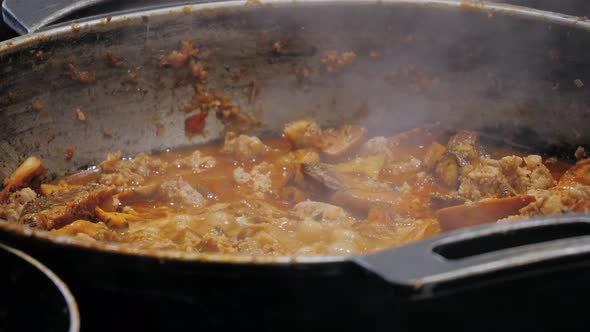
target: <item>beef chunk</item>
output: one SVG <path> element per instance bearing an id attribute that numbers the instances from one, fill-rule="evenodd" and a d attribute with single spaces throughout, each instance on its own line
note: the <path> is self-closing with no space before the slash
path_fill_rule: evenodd
<path id="1" fill-rule="evenodd" d="M 200 207 L 206 204 L 206 199 L 186 181 L 180 177 L 176 177 L 175 179 L 162 183 L 158 191 L 169 200 L 174 203 L 197 207 Z"/>
<path id="2" fill-rule="evenodd" d="M 15 223 L 18 222 L 19 217 L 25 205 L 29 202 L 33 200 L 37 197 L 37 193 L 31 189 L 27 187 L 13 193 L 11 193 L 6 203 L 4 204 L 0 204 L 0 220 L 4 219 L 9 222 Z"/>
<path id="3" fill-rule="evenodd" d="M 243 135 L 238 136 L 232 132 L 228 132 L 225 137 L 224 146 L 220 152 L 231 155 L 235 159 L 239 161 L 245 161 L 255 159 L 267 153 L 271 149 L 263 143 L 258 137 Z"/>
<path id="4" fill-rule="evenodd" d="M 287 124 L 283 131 L 284 136 L 290 141 L 292 145 L 298 148 L 318 147 L 320 144 L 322 136 L 322 131 L 319 125 L 315 121 L 308 119 L 302 119 Z"/>
<path id="5" fill-rule="evenodd" d="M 351 217 L 341 207 L 325 203 L 313 201 L 303 201 L 294 206 L 290 213 L 291 216 L 302 220 L 309 219 L 322 223 L 340 223 L 350 221 Z"/>
<path id="6" fill-rule="evenodd" d="M 321 139 L 321 149 L 323 153 L 330 157 L 339 157 L 351 151 L 365 141 L 367 132 L 367 129 L 361 126 L 349 125 L 344 125 L 336 129 L 332 128 L 324 130 Z"/>
<path id="7" fill-rule="evenodd" d="M 29 157 L 7 178 L 3 182 L 3 189 L 0 193 L 0 203 L 5 202 L 11 192 L 27 186 L 37 190 L 40 184 L 45 177 L 46 171 L 39 159 L 35 157 Z"/>
<path id="8" fill-rule="evenodd" d="M 461 177 L 461 182 L 458 191 L 459 194 L 464 197 L 473 200 L 479 200 L 485 198 L 499 198 L 506 197 L 516 194 L 515 190 L 510 185 L 503 173 L 496 160 L 488 160 L 484 159 L 482 164 L 468 172 Z"/>
<path id="9" fill-rule="evenodd" d="M 337 166 L 324 163 L 314 163 L 310 164 L 302 164 L 302 173 L 332 190 L 350 189 L 351 188 L 377 192 L 393 190 L 393 186 L 386 182 L 380 181 L 366 176 L 347 173 L 340 171 Z"/>
<path id="10" fill-rule="evenodd" d="M 272 167 L 268 162 L 263 162 L 252 168 L 251 172 L 247 172 L 241 167 L 234 169 L 233 174 L 234 181 L 239 184 L 244 186 L 248 186 L 254 191 L 257 196 L 262 197 L 264 196 L 260 194 L 271 191 L 273 183 L 271 177 Z"/>
<path id="11" fill-rule="evenodd" d="M 478 200 L 484 198 L 496 198 L 507 197 L 512 195 L 523 194 L 530 190 L 537 189 L 546 189 L 553 186 L 555 182 L 549 170 L 543 165 L 541 157 L 536 155 L 530 155 L 523 158 L 516 156 L 508 156 L 498 160 L 484 158 L 480 158 L 479 165 L 473 168 L 468 168 L 461 178 L 461 184 L 458 191 L 461 196 L 474 200 Z"/>
<path id="12" fill-rule="evenodd" d="M 106 241 L 110 241 L 115 239 L 116 235 L 107 225 L 102 222 L 96 222 L 96 223 L 85 220 L 77 220 L 67 225 L 66 225 L 60 229 L 51 230 L 51 234 L 60 235 L 64 235 L 75 236 L 79 238 L 87 240 Z"/>
<path id="13" fill-rule="evenodd" d="M 82 187 L 74 188 L 68 191 L 62 191 L 46 196 L 40 197 L 26 204 L 20 216 L 19 222 L 28 226 L 45 230 L 49 230 L 59 228 L 76 220 L 81 219 L 91 219 L 94 215 L 96 207 L 105 200 L 112 197 L 114 193 L 114 189 L 103 185 L 92 184 Z"/>

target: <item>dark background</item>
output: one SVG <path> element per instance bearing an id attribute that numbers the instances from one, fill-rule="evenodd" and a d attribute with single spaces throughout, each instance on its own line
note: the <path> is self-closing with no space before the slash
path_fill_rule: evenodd
<path id="1" fill-rule="evenodd" d="M 590 16 L 590 0 L 507 0 L 503 1 L 497 1 L 527 6 L 540 9 L 554 11 L 577 16 Z M 108 11 L 124 10 L 138 6 L 144 6 L 157 3 L 173 3 L 177 1 L 165 0 L 122 0 L 120 1 L 113 1 L 108 7 Z M 14 37 L 16 34 L 2 22 L 0 16 L 0 41 Z M 90 15 L 99 14 L 106 9 L 100 8 L 87 9 L 66 19 L 73 19 Z M 21 0 L 28 1 L 34 2 L 34 0 Z M 0 0 L 0 4 L 3 2 Z"/>

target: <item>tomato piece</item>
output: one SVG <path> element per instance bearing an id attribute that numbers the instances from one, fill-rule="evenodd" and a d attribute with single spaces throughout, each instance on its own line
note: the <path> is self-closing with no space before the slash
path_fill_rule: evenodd
<path id="1" fill-rule="evenodd" d="M 205 127 L 205 120 L 207 116 L 207 113 L 203 112 L 193 115 L 185 119 L 185 134 L 189 135 L 193 135 L 202 133 Z"/>

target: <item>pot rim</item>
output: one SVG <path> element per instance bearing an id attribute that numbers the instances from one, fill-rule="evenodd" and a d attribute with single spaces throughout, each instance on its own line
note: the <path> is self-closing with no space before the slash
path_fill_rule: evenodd
<path id="1" fill-rule="evenodd" d="M 343 5 L 368 6 L 400 6 L 422 8 L 430 8 L 452 10 L 463 10 L 492 16 L 497 15 L 511 16 L 531 20 L 540 20 L 546 22 L 583 29 L 590 30 L 590 20 L 586 18 L 509 4 L 497 3 L 492 3 L 485 1 L 425 0 L 302 0 L 295 1 L 289 0 L 264 0 L 261 6 L 248 5 L 251 0 L 228 0 L 217 2 L 183 5 L 179 5 L 119 14 L 113 16 L 85 19 L 62 23 L 34 33 L 16 37 L 0 43 L 0 56 L 36 43 L 82 33 L 106 31 L 114 29 L 118 27 L 137 24 L 146 24 L 146 18 L 166 20 L 181 15 L 204 15 L 221 14 L 225 12 L 237 10 L 264 10 L 269 8 L 265 5 L 275 8 L 302 7 Z"/>
<path id="2" fill-rule="evenodd" d="M 68 332 L 78 332 L 80 329 L 80 316 L 77 303 L 74 297 L 68 287 L 54 272 L 37 260 L 21 251 L 7 246 L 0 243 L 0 249 L 4 250 L 18 257 L 33 266 L 48 278 L 56 286 L 63 297 L 68 308 L 69 320 L 70 321 L 69 325 Z"/>
<path id="3" fill-rule="evenodd" d="M 0 57 L 48 41 L 93 32 L 103 32 L 130 25 L 169 20 L 182 15 L 216 15 L 243 10 L 267 10 L 266 4 L 276 8 L 328 6 L 396 6 L 468 11 L 491 16 L 508 16 L 551 23 L 590 31 L 590 21 L 584 17 L 579 17 L 507 4 L 484 2 L 473 2 L 450 0 L 372 0 L 368 1 L 358 0 L 264 0 L 263 6 L 250 6 L 248 0 L 240 0 L 186 5 L 180 5 L 120 14 L 111 16 L 80 21 L 73 23 L 69 22 L 34 33 L 17 37 L 0 43 Z M 199 253 L 133 248 L 128 245 L 85 241 L 69 236 L 54 236 L 45 231 L 36 230 L 20 225 L 0 221 L 0 231 L 23 237 L 31 238 L 63 246 L 96 250 L 111 254 L 127 255 L 153 259 L 208 263 L 261 264 L 276 264 L 280 265 L 296 263 L 314 264 L 321 263 L 336 263 L 350 260 L 353 256 L 258 256 Z"/>

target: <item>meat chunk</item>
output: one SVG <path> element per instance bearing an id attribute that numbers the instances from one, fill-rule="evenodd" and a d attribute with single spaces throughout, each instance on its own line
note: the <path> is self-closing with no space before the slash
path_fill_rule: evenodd
<path id="1" fill-rule="evenodd" d="M 91 239 L 99 241 L 109 241 L 115 239 L 116 237 L 115 233 L 110 229 L 104 223 L 100 222 L 95 223 L 85 220 L 80 219 L 73 222 L 59 229 L 54 229 L 49 233 L 56 235 L 62 235 L 73 236 L 85 239 Z"/>
<path id="2" fill-rule="evenodd" d="M 534 196 L 536 200 L 535 202 L 520 210 L 520 215 L 525 217 L 544 216 L 556 215 L 573 211 L 576 207 L 583 206 L 585 202 L 590 201 L 590 186 L 579 184 L 570 184 L 565 186 L 559 186 L 546 190 L 537 189 L 528 191 L 528 194 Z"/>
<path id="3" fill-rule="evenodd" d="M 330 224 L 350 221 L 351 218 L 341 207 L 325 203 L 312 201 L 304 201 L 296 204 L 290 212 L 290 215 L 301 220 L 311 219 L 317 222 Z"/>
<path id="4" fill-rule="evenodd" d="M 362 145 L 360 149 L 361 156 L 377 155 L 381 155 L 385 157 L 385 161 L 383 169 L 381 173 L 381 178 L 395 184 L 402 184 L 405 182 L 410 181 L 424 171 L 431 171 L 440 157 L 447 149 L 435 141 L 442 135 L 442 131 L 436 127 L 430 128 L 418 128 L 398 133 L 388 138 L 382 137 L 376 137 L 369 140 Z M 426 157 L 421 157 L 424 153 L 422 147 L 430 146 L 426 153 Z"/>
<path id="5" fill-rule="evenodd" d="M 141 153 L 132 159 L 122 160 L 120 152 L 109 154 L 108 159 L 100 165 L 101 173 L 98 182 L 104 185 L 127 186 L 135 186 L 143 184 L 146 177 L 156 175 L 161 173 L 168 167 L 168 163 L 158 158 Z"/>
<path id="6" fill-rule="evenodd" d="M 236 168 L 233 173 L 234 180 L 241 185 L 245 185 L 249 187 L 256 192 L 261 193 L 267 192 L 271 190 L 272 186 L 271 173 L 271 165 L 265 162 L 257 165 L 249 172 L 247 172 L 241 167 Z"/>
<path id="7" fill-rule="evenodd" d="M 48 230 L 59 228 L 78 219 L 92 219 L 95 213 L 95 208 L 100 204 L 113 196 L 114 192 L 113 188 L 97 184 L 91 184 L 83 187 L 75 188 L 70 190 L 57 192 L 48 196 L 40 197 L 26 204 L 20 217 L 19 222 L 30 227 Z"/>
<path id="8" fill-rule="evenodd" d="M 330 202 L 337 205 L 346 207 L 347 209 L 359 211 L 365 211 L 372 205 L 402 205 L 404 193 L 395 189 L 391 184 L 365 176 L 340 172 L 336 166 L 322 163 L 306 164 L 302 165 L 303 173 L 315 181 L 323 185 L 334 192 L 330 198 Z M 407 208 L 413 205 L 406 204 Z"/>
<path id="9" fill-rule="evenodd" d="M 415 205 L 408 199 L 407 194 L 399 191 L 383 191 L 377 192 L 360 189 L 352 189 L 337 190 L 330 198 L 330 202 L 340 206 L 344 206 L 349 210 L 360 212 L 366 212 L 371 206 L 394 206 L 398 209 L 400 213 L 407 213 L 415 208 Z"/>
<path id="10" fill-rule="evenodd" d="M 290 141 L 292 145 L 298 148 L 319 147 L 321 141 L 322 135 L 322 130 L 320 126 L 315 121 L 308 119 L 302 119 L 287 124 L 283 131 L 284 136 Z"/>
<path id="11" fill-rule="evenodd" d="M 528 188 L 527 194 L 535 197 L 535 201 L 520 210 L 520 217 L 527 217 L 555 215 L 574 211 L 583 212 L 590 201 L 590 160 L 580 162 L 565 172 L 556 185 L 552 186 L 554 183 L 553 179 L 545 166 L 539 166 L 542 159 L 538 156 L 529 156 L 524 159 L 526 166 L 526 171 L 530 171 L 530 175 L 525 179 L 531 184 Z"/>
<path id="12" fill-rule="evenodd" d="M 46 171 L 39 159 L 35 157 L 29 157 L 7 178 L 3 182 L 4 187 L 0 194 L 0 203 L 6 200 L 10 192 L 26 186 L 33 187 L 38 187 L 40 183 L 45 177 Z"/>
<path id="13" fill-rule="evenodd" d="M 103 222 L 111 228 L 116 229 L 125 229 L 129 227 L 129 222 L 140 220 L 137 216 L 126 213 L 116 212 L 106 212 L 97 206 L 95 210 L 98 219 Z"/>
<path id="14" fill-rule="evenodd" d="M 374 155 L 376 156 L 362 157 L 356 158 L 347 162 L 341 163 L 334 165 L 335 170 L 345 173 L 351 173 L 362 174 L 374 179 L 377 179 L 384 165 L 385 160 L 383 155 Z"/>
<path id="15" fill-rule="evenodd" d="M 159 187 L 158 192 L 165 197 L 172 203 L 173 203 L 198 207 L 205 205 L 206 199 L 196 190 L 187 182 L 180 177 L 176 177 L 175 179 L 168 181 L 163 182 Z"/>
<path id="16" fill-rule="evenodd" d="M 332 128 L 324 130 L 321 137 L 321 149 L 323 153 L 330 157 L 339 157 L 359 146 L 366 139 L 367 129 L 361 126 L 351 125 L 344 125 L 335 129 Z"/>
<path id="17" fill-rule="evenodd" d="M 407 152 L 401 150 L 401 148 L 412 146 L 429 146 L 434 142 L 442 135 L 442 131 L 436 127 L 429 128 L 417 128 L 401 132 L 387 138 L 380 136 L 371 138 L 363 144 L 360 149 L 360 155 L 375 155 L 380 154 L 385 155 L 388 162 L 394 162 L 399 161 L 399 156 L 407 156 Z"/>
<path id="18" fill-rule="evenodd" d="M 67 183 L 61 183 L 56 185 L 52 184 L 41 184 L 40 188 L 40 192 L 41 194 L 46 196 L 59 191 L 68 190 L 72 188 L 70 187 L 74 187 L 74 186 L 66 184 Z"/>
<path id="19" fill-rule="evenodd" d="M 215 230 L 212 230 L 204 235 L 200 242 L 198 243 L 197 248 L 199 252 L 222 253 L 230 253 L 235 251 L 230 240 L 226 235 L 222 233 Z"/>
<path id="20" fill-rule="evenodd" d="M 237 246 L 238 250 L 242 253 L 253 255 L 272 254 L 281 251 L 281 242 L 273 236 L 268 232 L 264 230 L 255 230 L 250 234 L 246 234 L 242 233 L 242 239 L 238 242 Z"/>
<path id="21" fill-rule="evenodd" d="M 382 136 L 378 136 L 369 139 L 362 145 L 360 151 L 361 155 L 384 155 L 392 158 L 390 149 L 388 145 L 388 139 Z"/>
<path id="22" fill-rule="evenodd" d="M 357 230 L 362 234 L 369 238 L 381 239 L 385 237 L 392 240 L 396 245 L 400 245 L 419 240 L 432 236 L 440 232 L 440 228 L 437 221 L 432 218 L 411 218 L 406 216 L 400 215 L 398 210 L 389 206 L 374 206 L 369 211 L 366 223 L 360 223 L 356 225 Z"/>
<path id="23" fill-rule="evenodd" d="M 345 173 L 338 170 L 337 166 L 321 163 L 307 164 L 302 165 L 303 173 L 317 182 L 334 191 L 330 198 L 330 202 L 339 206 L 347 207 L 345 209 L 361 212 L 366 212 L 371 206 L 378 205 L 386 205 L 391 207 L 395 207 L 402 213 L 409 213 L 413 211 L 424 210 L 423 204 L 418 200 L 408 191 L 403 188 L 397 188 L 386 182 L 362 175 Z"/>
<path id="24" fill-rule="evenodd" d="M 393 186 L 383 181 L 377 180 L 371 177 L 343 172 L 339 170 L 337 166 L 324 163 L 315 163 L 313 164 L 303 164 L 302 169 L 303 173 L 312 179 L 322 184 L 328 188 L 333 190 L 354 189 L 360 189 L 370 191 L 384 191 L 393 190 Z"/>
<path id="25" fill-rule="evenodd" d="M 503 157 L 499 162 L 503 173 L 517 193 L 524 193 L 529 190 L 534 189 L 547 189 L 555 185 L 555 182 L 549 169 L 543 164 L 541 156 L 535 155 L 530 155 L 523 158 L 516 156 L 511 156 Z"/>
<path id="26" fill-rule="evenodd" d="M 16 223 L 18 221 L 23 209 L 27 203 L 37 198 L 37 193 L 29 188 L 24 188 L 20 190 L 10 194 L 5 204 L 0 204 L 0 218 L 12 223 Z"/>
<path id="27" fill-rule="evenodd" d="M 236 160 L 241 161 L 253 160 L 269 152 L 270 148 L 263 143 L 258 137 L 243 135 L 238 136 L 232 132 L 226 133 L 224 144 L 221 152 L 230 155 Z"/>
<path id="28" fill-rule="evenodd" d="M 336 158 L 344 155 L 358 146 L 365 141 L 367 132 L 366 128 L 356 125 L 343 125 L 337 128 L 331 128 L 324 130 L 314 121 L 309 119 L 302 119 L 287 124 L 283 131 L 284 136 L 289 140 L 294 147 L 299 148 L 319 148 L 326 156 Z"/>
<path id="29" fill-rule="evenodd" d="M 548 189 L 556 184 L 549 170 L 542 162 L 542 158 L 537 155 L 530 155 L 524 158 L 516 156 L 508 156 L 498 160 L 484 158 L 480 158 L 479 165 L 474 168 L 470 166 L 464 173 L 461 178 L 461 183 L 458 191 L 460 195 L 469 199 L 476 200 L 484 198 L 496 198 L 507 197 L 512 195 L 525 194 L 527 191 L 535 189 Z"/>
<path id="30" fill-rule="evenodd" d="M 472 200 L 479 200 L 485 198 L 496 198 L 507 197 L 516 193 L 510 185 L 508 181 L 505 177 L 497 161 L 491 160 L 485 160 L 484 163 L 468 172 L 461 177 L 458 193 L 462 196 Z"/>
<path id="31" fill-rule="evenodd" d="M 176 162 L 176 167 L 180 168 L 183 167 L 187 167 L 192 169 L 193 173 L 200 173 L 208 169 L 215 167 L 217 162 L 215 158 L 211 156 L 204 156 L 199 150 L 195 150 L 190 156 L 181 159 Z"/>

